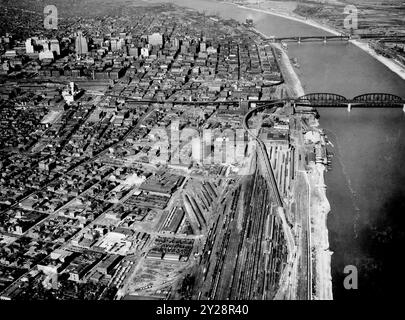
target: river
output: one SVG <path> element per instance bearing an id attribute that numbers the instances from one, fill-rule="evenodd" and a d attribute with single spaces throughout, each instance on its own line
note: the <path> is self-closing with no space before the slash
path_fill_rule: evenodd
<path id="1" fill-rule="evenodd" d="M 336 300 L 359 298 L 386 298 L 392 296 L 396 287 L 403 288 L 405 283 L 399 258 L 403 250 L 402 245 L 405 241 L 405 152 L 405 113 L 400 109 L 353 109 L 350 113 L 343 109 L 320 109 L 320 124 L 326 131 L 334 146 L 333 170 L 326 174 L 327 196 L 332 208 L 328 218 L 328 224 L 330 248 L 333 252 L 332 261 L 333 296 Z M 371 56 L 352 44 L 341 42 L 330 42 L 326 44 L 319 43 L 290 44 L 288 50 L 290 58 L 297 57 L 300 67 L 297 73 L 306 92 L 328 92 L 340 94 L 350 98 L 363 93 L 376 92 L 392 93 L 405 97 L 405 81 Z M 252 18 L 258 30 L 268 35 L 282 36 L 327 34 L 326 32 L 305 24 L 283 18 L 208 0 L 171 0 L 173 3 L 244 22 L 247 17 Z M 355 265 L 358 270 L 359 282 L 357 290 L 345 290 L 343 284 L 344 275 L 343 270 L 346 265 Z"/>

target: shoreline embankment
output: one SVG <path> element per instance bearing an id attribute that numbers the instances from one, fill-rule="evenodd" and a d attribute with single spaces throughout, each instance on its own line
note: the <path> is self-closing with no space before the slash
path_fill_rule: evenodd
<path id="1" fill-rule="evenodd" d="M 333 300 L 331 268 L 331 257 L 332 253 L 329 249 L 329 240 L 327 224 L 327 217 L 330 210 L 330 204 L 326 195 L 326 186 L 324 180 L 325 167 L 321 165 L 316 165 L 308 174 L 308 184 L 311 190 L 311 195 L 316 194 L 314 201 L 309 201 L 313 204 L 309 209 L 313 221 L 310 229 L 314 229 L 314 235 L 310 237 L 316 240 L 311 245 L 314 250 L 315 282 L 315 291 L 314 298 L 322 300 Z M 279 65 L 286 86 L 292 90 L 291 95 L 295 98 L 305 95 L 305 93 L 300 80 L 295 71 L 286 52 L 284 51 L 279 43 L 271 44 L 280 51 L 281 55 Z M 268 37 L 264 33 L 255 29 L 255 32 L 264 37 Z"/>
<path id="2" fill-rule="evenodd" d="M 315 291 L 314 298 L 324 300 L 333 300 L 331 268 L 331 257 L 332 253 L 329 249 L 329 240 L 327 224 L 327 217 L 330 210 L 330 204 L 326 195 L 326 187 L 324 179 L 325 169 L 324 165 L 318 165 L 312 170 L 308 172 L 308 177 L 311 182 L 309 185 L 312 194 L 316 195 L 314 201 L 310 200 L 312 204 L 309 210 L 312 218 L 311 227 L 314 231 L 312 237 L 315 241 L 311 245 L 314 250 L 315 280 Z M 273 44 L 281 50 L 281 57 L 280 68 L 285 80 L 285 84 L 291 88 L 295 97 L 301 96 L 305 94 L 303 87 L 290 61 L 288 56 L 282 48 L 280 44 Z"/>
<path id="3" fill-rule="evenodd" d="M 228 2 L 224 2 L 236 6 L 242 9 L 250 10 L 280 17 L 309 25 L 316 28 L 323 30 L 330 33 L 334 35 L 340 35 L 342 33 L 330 27 L 310 19 L 306 19 L 296 16 L 289 15 L 267 10 L 255 8 L 252 8 L 248 6 L 239 5 L 234 3 Z M 360 49 L 364 51 L 383 64 L 389 69 L 400 77 L 405 80 L 405 66 L 400 65 L 400 64 L 392 59 L 384 57 L 376 53 L 367 43 L 356 40 L 349 40 L 349 42 L 356 46 Z"/>

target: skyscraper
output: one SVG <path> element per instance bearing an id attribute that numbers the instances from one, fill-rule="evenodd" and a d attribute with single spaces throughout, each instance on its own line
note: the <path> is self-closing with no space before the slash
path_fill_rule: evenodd
<path id="1" fill-rule="evenodd" d="M 60 48 L 59 41 L 57 39 L 54 39 L 50 40 L 50 51 L 54 52 L 55 54 L 59 56 L 60 54 Z"/>
<path id="2" fill-rule="evenodd" d="M 75 44 L 76 54 L 80 55 L 88 53 L 88 47 L 86 38 L 83 36 L 82 31 L 78 31 L 77 34 Z"/>
<path id="3" fill-rule="evenodd" d="M 27 54 L 34 53 L 34 47 L 32 43 L 32 38 L 28 38 L 26 41 L 25 45 L 26 49 L 26 52 Z"/>
<path id="4" fill-rule="evenodd" d="M 39 54 L 39 60 L 49 59 L 52 60 L 54 59 L 54 55 L 52 51 L 50 49 L 50 43 L 47 39 L 44 39 L 37 41 L 42 45 L 43 49 Z"/>

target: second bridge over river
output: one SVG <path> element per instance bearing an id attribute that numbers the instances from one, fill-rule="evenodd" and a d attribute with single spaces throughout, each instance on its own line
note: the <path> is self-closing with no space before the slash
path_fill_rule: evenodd
<path id="1" fill-rule="evenodd" d="M 273 41 L 280 42 L 299 42 L 297 43 L 306 42 L 323 42 L 325 43 L 329 41 L 347 41 L 357 39 L 376 39 L 384 41 L 405 41 L 405 35 L 394 35 L 390 36 L 386 35 L 372 34 L 354 35 L 348 34 L 341 34 L 339 35 L 315 35 L 299 36 L 277 37 L 270 37 L 269 39 Z"/>

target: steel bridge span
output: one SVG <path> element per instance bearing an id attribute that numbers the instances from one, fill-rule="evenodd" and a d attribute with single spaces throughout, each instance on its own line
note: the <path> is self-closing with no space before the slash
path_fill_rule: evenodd
<path id="1" fill-rule="evenodd" d="M 294 100 L 293 102 L 294 106 L 311 106 L 319 108 L 346 108 L 350 111 L 351 108 L 402 108 L 405 112 L 405 99 L 393 94 L 385 93 L 372 93 L 362 94 L 350 99 L 338 94 L 330 93 L 309 93 Z"/>
<path id="2" fill-rule="evenodd" d="M 347 34 L 341 34 L 339 35 L 316 35 L 300 36 L 278 37 L 273 38 L 274 41 L 281 42 L 281 41 L 286 42 L 299 42 L 297 43 L 306 42 L 312 42 L 321 41 L 325 42 L 330 41 L 348 41 L 352 39 L 378 39 L 384 41 L 405 41 L 405 35 L 395 35 L 373 34 L 353 35 Z"/>
<path id="3" fill-rule="evenodd" d="M 316 36 L 298 36 L 284 37 L 274 38 L 275 41 L 280 42 L 299 42 L 297 43 L 306 42 L 317 42 L 321 41 L 325 42 L 330 41 L 348 41 L 351 39 L 351 35 L 347 35 L 341 34 L 343 35 L 332 35 L 324 36 L 320 35 Z"/>

